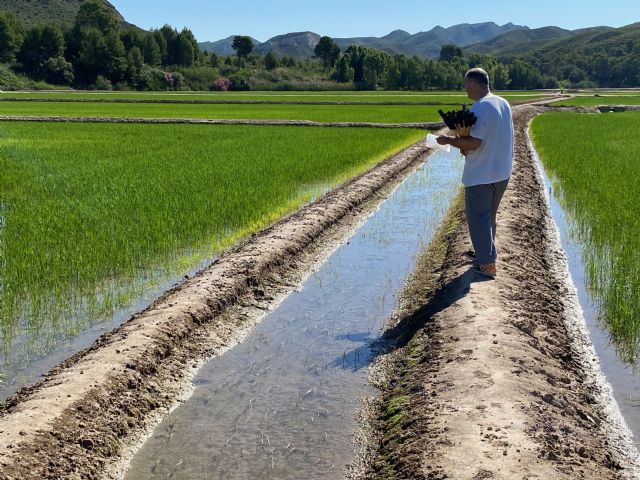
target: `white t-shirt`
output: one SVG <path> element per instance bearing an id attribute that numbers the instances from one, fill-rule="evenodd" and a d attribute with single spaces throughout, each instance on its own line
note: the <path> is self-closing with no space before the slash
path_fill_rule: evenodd
<path id="1" fill-rule="evenodd" d="M 511 175 L 514 155 L 514 131 L 510 106 L 508 102 L 499 96 L 490 93 L 474 103 L 470 110 L 476 114 L 477 121 L 471 130 L 471 136 L 483 140 L 482 145 L 477 149 L 469 153 L 466 158 L 462 181 L 465 187 L 499 182 L 509 179 Z"/>

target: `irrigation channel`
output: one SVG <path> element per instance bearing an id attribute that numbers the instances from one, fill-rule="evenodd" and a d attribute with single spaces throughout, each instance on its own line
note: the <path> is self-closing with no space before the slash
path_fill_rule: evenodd
<path id="1" fill-rule="evenodd" d="M 542 162 L 534 148 L 532 148 L 548 194 L 551 211 L 559 232 L 561 243 L 566 255 L 570 274 L 576 289 L 583 315 L 603 372 L 612 388 L 614 397 L 626 422 L 633 433 L 636 446 L 640 448 L 640 378 L 633 366 L 627 364 L 620 359 L 606 329 L 599 320 L 600 314 L 600 307 L 598 301 L 590 293 L 588 289 L 587 268 L 583 261 L 583 252 L 585 247 L 572 232 L 576 231 L 571 217 L 563 208 L 560 203 L 562 192 L 559 184 L 553 182 L 547 173 Z"/>
<path id="2" fill-rule="evenodd" d="M 126 478 L 172 478 L 177 479 L 232 478 L 339 478 L 355 456 L 354 435 L 358 428 L 357 415 L 362 406 L 362 398 L 375 394 L 367 379 L 367 365 L 373 360 L 372 345 L 394 308 L 396 296 L 414 265 L 415 257 L 430 241 L 458 190 L 463 161 L 457 150 L 450 153 L 438 152 L 402 183 L 354 234 L 350 240 L 338 248 L 319 269 L 310 275 L 300 289 L 289 296 L 256 327 L 243 343 L 204 365 L 194 379 L 195 389 L 190 399 L 175 410 L 159 425 L 132 461 Z"/>

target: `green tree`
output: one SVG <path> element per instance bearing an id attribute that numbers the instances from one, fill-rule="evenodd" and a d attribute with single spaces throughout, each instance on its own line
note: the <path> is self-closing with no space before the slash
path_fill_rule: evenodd
<path id="1" fill-rule="evenodd" d="M 89 28 L 83 32 L 78 54 L 78 58 L 75 64 L 76 70 L 76 76 L 81 83 L 87 84 L 91 84 L 95 83 L 97 76 L 101 74 L 105 65 L 109 58 L 109 53 L 107 49 L 104 34 L 96 28 Z"/>
<path id="2" fill-rule="evenodd" d="M 131 28 L 129 28 L 121 32 L 120 37 L 124 45 L 126 52 L 130 51 L 134 47 L 136 46 L 141 47 L 142 43 L 140 36 L 136 31 Z"/>
<path id="3" fill-rule="evenodd" d="M 341 83 L 349 83 L 354 81 L 355 72 L 351 65 L 351 58 L 349 54 L 345 54 L 338 63 L 337 67 L 337 71 L 336 80 Z"/>
<path id="4" fill-rule="evenodd" d="M 185 28 L 177 35 L 174 46 L 174 55 L 173 64 L 187 66 L 192 66 L 199 60 L 199 49 L 197 41 L 191 30 Z"/>
<path id="5" fill-rule="evenodd" d="M 340 55 L 340 48 L 331 37 L 323 36 L 314 49 L 315 56 L 323 60 L 323 69 L 333 68 L 335 65 Z"/>
<path id="6" fill-rule="evenodd" d="M 15 55 L 21 47 L 23 40 L 23 26 L 16 16 L 7 12 L 0 12 L 0 62 L 11 62 L 15 59 Z"/>
<path id="7" fill-rule="evenodd" d="M 370 49 L 366 52 L 363 67 L 363 78 L 361 88 L 368 90 L 376 90 L 380 82 L 384 75 L 387 68 L 389 58 L 387 54 L 381 51 Z"/>
<path id="8" fill-rule="evenodd" d="M 141 74 L 144 64 L 144 58 L 142 53 L 140 49 L 135 45 L 127 54 L 127 78 L 132 84 L 137 85 L 140 81 Z"/>
<path id="9" fill-rule="evenodd" d="M 222 63 L 220 58 L 215 52 L 211 52 L 209 59 L 209 65 L 214 68 L 219 68 L 221 64 Z"/>
<path id="10" fill-rule="evenodd" d="M 440 56 L 440 60 L 450 62 L 457 57 L 462 59 L 463 55 L 461 48 L 454 44 L 446 44 L 441 46 Z"/>
<path id="11" fill-rule="evenodd" d="M 276 69 L 279 65 L 279 60 L 277 56 L 274 52 L 270 51 L 265 55 L 264 60 L 264 64 L 266 69 L 268 70 L 272 70 Z"/>
<path id="12" fill-rule="evenodd" d="M 239 59 L 246 59 L 253 50 L 254 46 L 253 41 L 250 36 L 235 36 L 233 40 L 232 47 L 236 52 Z"/>
<path id="13" fill-rule="evenodd" d="M 115 83 L 123 80 L 126 75 L 127 65 L 125 48 L 117 31 L 111 31 L 105 37 L 105 43 L 107 51 L 107 59 L 103 71 L 110 80 Z"/>
<path id="14" fill-rule="evenodd" d="M 44 67 L 45 77 L 44 79 L 48 82 L 57 85 L 71 85 L 75 78 L 73 70 L 73 65 L 61 56 L 49 58 L 45 63 Z"/>
<path id="15" fill-rule="evenodd" d="M 64 37 L 62 32 L 56 25 L 50 24 L 49 25 L 37 26 L 29 30 L 26 35 L 18 56 L 18 58 L 26 72 L 38 79 L 44 79 L 47 73 L 45 66 L 46 62 L 51 58 L 63 57 L 64 51 Z"/>
<path id="16" fill-rule="evenodd" d="M 178 35 L 177 30 L 168 25 L 164 25 L 159 31 L 159 38 L 162 38 L 159 44 L 163 53 L 162 62 L 164 66 L 172 65 L 176 64 L 176 47 Z"/>
<path id="17" fill-rule="evenodd" d="M 105 35 L 99 30 L 95 28 L 90 28 L 84 31 L 77 63 L 76 64 L 76 75 L 81 83 L 87 84 L 91 84 L 95 83 L 98 76 L 102 76 L 115 83 L 120 81 L 125 77 L 127 65 L 124 46 L 116 30 L 112 31 Z"/>
<path id="18" fill-rule="evenodd" d="M 507 65 L 498 64 L 495 69 L 493 75 L 491 78 L 493 83 L 493 87 L 498 90 L 508 89 L 509 85 L 509 69 Z"/>
<path id="19" fill-rule="evenodd" d="M 116 14 L 115 10 L 108 8 L 104 2 L 97 0 L 87 0 L 80 8 L 76 17 L 76 25 L 82 28 L 94 28 L 105 34 L 118 28 L 119 24 L 119 20 Z"/>
<path id="20" fill-rule="evenodd" d="M 364 63 L 364 59 L 366 55 L 367 49 L 364 47 L 355 45 L 351 45 L 346 50 L 345 54 L 349 54 L 351 61 L 351 66 L 354 70 L 354 82 L 358 83 L 362 82 L 363 77 Z"/>
<path id="21" fill-rule="evenodd" d="M 293 56 L 284 55 L 281 60 L 282 65 L 286 66 L 287 67 L 296 67 L 298 64 L 296 60 Z"/>
<path id="22" fill-rule="evenodd" d="M 152 32 L 155 41 L 157 45 L 160 52 L 160 63 L 163 65 L 167 65 L 168 55 L 168 50 L 167 41 L 163 33 L 159 29 Z"/>
<path id="23" fill-rule="evenodd" d="M 538 88 L 541 80 L 539 71 L 529 63 L 522 60 L 515 60 L 509 67 L 510 86 L 514 89 L 529 89 Z"/>
<path id="24" fill-rule="evenodd" d="M 419 57 L 415 56 L 408 60 L 406 67 L 406 79 L 408 87 L 415 90 L 421 90 L 427 88 L 426 71 L 424 63 Z"/>
<path id="25" fill-rule="evenodd" d="M 142 42 L 142 52 L 145 63 L 151 66 L 155 66 L 160 64 L 162 59 L 161 52 L 154 34 L 147 34 Z"/>

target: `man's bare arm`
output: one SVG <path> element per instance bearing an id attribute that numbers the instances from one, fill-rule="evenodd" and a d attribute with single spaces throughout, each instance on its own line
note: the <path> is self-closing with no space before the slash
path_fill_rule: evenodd
<path id="1" fill-rule="evenodd" d="M 444 136 L 439 136 L 436 141 L 441 145 L 450 145 L 461 150 L 461 151 L 468 152 L 473 150 L 477 150 L 482 145 L 483 141 L 480 139 L 473 137 L 464 137 L 460 138 Z"/>

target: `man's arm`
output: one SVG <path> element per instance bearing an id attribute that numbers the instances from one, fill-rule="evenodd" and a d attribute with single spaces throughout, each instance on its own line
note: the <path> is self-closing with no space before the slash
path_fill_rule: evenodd
<path id="1" fill-rule="evenodd" d="M 464 152 L 468 152 L 473 150 L 477 150 L 481 146 L 483 142 L 481 139 L 473 137 L 464 137 L 460 138 L 444 136 L 439 136 L 437 139 L 438 144 L 443 145 L 450 145 L 454 147 L 459 149 Z"/>

